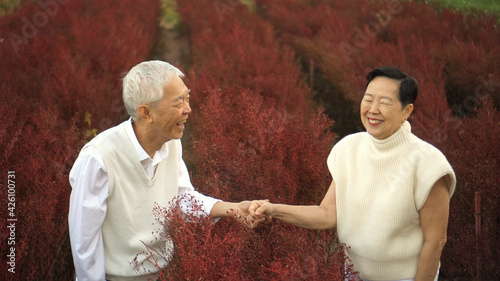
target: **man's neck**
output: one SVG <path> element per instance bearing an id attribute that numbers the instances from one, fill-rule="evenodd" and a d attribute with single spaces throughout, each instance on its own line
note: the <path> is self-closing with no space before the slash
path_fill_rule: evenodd
<path id="1" fill-rule="evenodd" d="M 141 146 L 150 157 L 151 158 L 153 158 L 156 151 L 160 150 L 162 146 L 165 142 L 161 140 L 151 137 L 152 134 L 149 132 L 147 124 L 141 124 L 141 121 L 135 122 L 135 120 L 132 124 L 133 129 L 138 141 Z"/>

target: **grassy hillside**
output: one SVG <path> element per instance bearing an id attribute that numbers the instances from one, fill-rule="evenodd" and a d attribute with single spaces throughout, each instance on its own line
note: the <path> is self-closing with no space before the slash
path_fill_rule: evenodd
<path id="1" fill-rule="evenodd" d="M 443 8 L 449 8 L 458 10 L 464 12 L 468 12 L 476 10 L 499 14 L 500 12 L 500 1 L 496 0 L 425 0 L 426 3 L 430 3 L 434 4 L 438 7 Z"/>

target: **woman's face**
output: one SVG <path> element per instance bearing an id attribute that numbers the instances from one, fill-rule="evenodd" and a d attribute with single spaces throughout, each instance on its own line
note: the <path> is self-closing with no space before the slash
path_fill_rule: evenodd
<path id="1" fill-rule="evenodd" d="M 398 98 L 398 94 L 400 85 L 400 81 L 380 76 L 373 79 L 368 85 L 360 106 L 360 114 L 362 123 L 368 133 L 377 139 L 384 139 L 390 136 L 398 130 L 411 113 L 413 109 L 413 104 L 408 104 L 404 109 Z"/>

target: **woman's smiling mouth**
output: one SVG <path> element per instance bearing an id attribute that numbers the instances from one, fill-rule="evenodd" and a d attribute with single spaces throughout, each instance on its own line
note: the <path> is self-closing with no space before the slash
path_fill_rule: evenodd
<path id="1" fill-rule="evenodd" d="M 377 126 L 384 122 L 384 121 L 373 118 L 368 117 L 368 122 L 370 126 Z"/>

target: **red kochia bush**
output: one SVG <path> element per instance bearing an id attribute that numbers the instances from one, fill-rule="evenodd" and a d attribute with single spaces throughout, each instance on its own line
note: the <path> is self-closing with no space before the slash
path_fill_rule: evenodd
<path id="1" fill-rule="evenodd" d="M 292 204 L 318 204 L 322 199 L 331 180 L 326 165 L 326 158 L 333 142 L 332 135 L 326 133 L 330 124 L 323 115 L 317 116 L 310 115 L 307 121 L 303 116 L 289 114 L 266 104 L 263 98 L 250 91 L 241 93 L 231 92 L 209 91 L 204 103 L 199 108 L 197 129 L 193 137 L 193 151 L 196 155 L 196 175 L 193 180 L 200 190 L 225 200 L 236 201 L 252 198 L 267 198 L 274 202 Z M 265 226 L 257 230 L 257 233 L 249 232 L 239 233 L 249 241 L 243 249 L 244 257 L 250 261 L 251 270 L 245 268 L 239 271 L 244 280 L 288 280 L 296 278 L 303 280 L 339 280 L 343 275 L 343 256 L 334 231 L 322 232 L 314 232 L 277 222 L 270 227 Z M 215 227 L 232 234 L 235 222 L 219 222 Z M 227 223 L 231 228 L 218 224 Z M 214 257 L 217 263 L 221 258 Z M 253 273 L 246 277 L 245 272 Z M 239 258 L 231 256 L 231 260 Z"/>
<path id="2" fill-rule="evenodd" d="M 450 218 L 448 233 L 448 242 L 445 248 L 442 259 L 444 272 L 447 278 L 457 276 L 473 279 L 476 271 L 476 260 L 478 256 L 481 260 L 479 280 L 496 280 L 500 277 L 496 261 L 500 253 L 500 233 L 498 229 L 500 197 L 500 177 L 498 173 L 498 167 L 500 167 L 500 143 L 492 140 L 500 139 L 500 128 L 498 124 L 500 113 L 494 108 L 491 100 L 482 100 L 474 118 L 466 118 L 462 120 L 448 120 L 447 131 L 443 131 L 444 138 L 438 145 L 447 156 L 454 169 L 457 176 L 457 182 L 456 193 L 451 201 Z M 475 192 L 479 192 L 481 196 L 481 213 L 482 217 L 481 236 L 476 237 L 475 233 L 474 202 Z M 480 243 L 475 244 L 478 238 Z"/>
<path id="3" fill-rule="evenodd" d="M 191 35 L 190 39 L 193 47 L 191 51 L 193 64 L 190 70 L 189 77 L 193 91 L 197 93 L 197 100 L 201 102 L 205 96 L 206 88 L 229 89 L 237 89 L 241 91 L 252 88 L 257 94 L 267 98 L 269 102 L 275 103 L 277 107 L 285 107 L 288 111 L 303 110 L 310 110 L 311 107 L 303 106 L 309 97 L 306 86 L 302 80 L 297 79 L 300 75 L 300 68 L 294 66 L 294 53 L 287 47 L 280 47 L 273 30 L 272 26 L 254 15 L 250 15 L 244 5 L 238 4 L 219 17 L 214 7 L 215 4 L 209 1 L 184 1 L 179 6 L 179 11 L 182 17 L 181 21 L 186 24 Z"/>
<path id="4" fill-rule="evenodd" d="M 168 208 L 164 206 L 155 206 L 153 213 L 159 223 L 158 230 L 154 235 L 154 239 L 161 239 L 174 246 L 175 253 L 159 251 L 148 247 L 141 255 L 146 255 L 147 261 L 157 265 L 159 261 L 151 256 L 151 252 L 159 254 L 160 258 L 168 262 L 167 270 L 160 271 L 156 274 L 160 280 L 199 280 L 203 279 L 212 280 L 228 279 L 233 280 L 243 280 L 239 274 L 244 266 L 243 261 L 239 256 L 245 244 L 242 225 L 235 225 L 233 230 L 222 234 L 215 228 L 213 219 L 208 216 L 201 217 L 193 215 L 203 213 L 202 208 L 193 198 L 181 197 L 176 197 Z M 180 205 L 181 201 L 192 201 L 191 214 L 187 215 L 183 214 Z M 147 273 L 146 269 L 140 268 L 138 273 Z M 143 241 L 148 246 L 147 241 Z"/>
<path id="5" fill-rule="evenodd" d="M 147 55 L 156 32 L 157 26 L 158 3 L 154 1 L 145 1 L 140 5 L 132 1 L 94 1 L 71 1 L 60 5 L 57 13 L 53 16 L 48 16 L 47 24 L 36 29 L 34 37 L 20 43 L 12 36 L 24 36 L 27 24 L 22 19 L 29 21 L 43 10 L 35 3 L 27 5 L 13 14 L 0 19 L 0 32 L 6 37 L 1 46 L 1 63 L 0 76 L 5 83 L 10 84 L 12 93 L 28 98 L 40 100 L 45 104 L 56 105 L 65 119 L 71 119 L 77 111 L 81 114 L 88 110 L 91 115 L 93 123 L 100 131 L 105 129 L 122 117 L 123 111 L 119 103 L 121 99 L 119 81 L 121 74 Z M 108 121 L 101 124 L 102 119 Z"/>
<path id="6" fill-rule="evenodd" d="M 77 144 L 81 135 L 77 129 L 61 119 L 56 110 L 43 108 L 34 104 L 19 104 L 16 112 L 11 109 L 5 111 L 11 114 L 2 118 L 6 123 L 5 130 L 0 133 L 0 141 L 6 149 L 2 155 L 1 167 L 2 171 L 15 171 L 15 208 L 14 213 L 17 220 L 16 225 L 15 245 L 7 245 L 5 237 L 10 235 L 2 228 L 2 243 L 0 247 L 1 252 L 4 257 L 11 252 L 10 247 L 15 247 L 16 261 L 15 274 L 7 271 L 7 262 L 2 262 L 2 280 L 34 280 L 41 275 L 52 280 L 56 276 L 71 277 L 72 266 L 66 220 L 67 216 L 69 190 L 65 171 L 57 169 L 61 166 L 55 163 L 66 163 L 72 155 L 66 148 Z M 7 210 L 7 182 L 3 188 L 1 201 Z M 2 212 L 6 220 L 7 212 Z M 31 110 L 28 115 L 24 110 Z M 15 105 L 11 102 L 9 106 Z"/>
<path id="7" fill-rule="evenodd" d="M 161 259 L 168 261 L 168 267 L 156 274 L 159 280 L 296 280 L 340 280 L 340 276 L 344 276 L 343 254 L 335 254 L 338 250 L 333 231 L 315 232 L 297 228 L 280 222 L 262 225 L 254 230 L 249 229 L 234 220 L 223 220 L 214 224 L 212 217 L 201 217 L 183 214 L 180 207 L 179 200 L 186 200 L 179 198 L 174 200 L 172 205 L 168 208 L 159 206 L 155 207 L 154 213 L 160 223 L 159 227 L 164 231 L 155 232 L 154 239 L 160 239 L 171 242 L 175 248 L 173 253 L 160 252 Z M 149 249 L 140 254 L 149 256 L 148 261 L 156 265 L 158 261 L 151 257 L 148 252 L 151 248 L 145 247 Z M 193 202 L 195 212 L 202 209 Z M 138 272 L 146 273 L 146 269 L 142 269 Z"/>
<path id="8" fill-rule="evenodd" d="M 206 192 L 215 192 L 215 195 L 227 200 L 243 200 L 249 198 L 266 198 L 272 201 L 292 204 L 316 204 L 321 201 L 331 181 L 326 165 L 326 159 L 333 143 L 333 135 L 326 132 L 331 124 L 323 115 L 310 115 L 307 119 L 303 116 L 290 114 L 284 111 L 266 104 L 265 99 L 252 92 L 229 92 L 209 91 L 209 95 L 199 110 L 196 132 L 193 137 L 193 149 L 196 153 L 196 182 L 200 189 Z"/>
<path id="9" fill-rule="evenodd" d="M 268 18 L 280 31 L 283 42 L 290 43 L 302 58 L 312 59 L 330 81 L 358 103 L 356 91 L 358 83 L 352 83 L 356 88 L 350 90 L 350 85 L 357 77 L 364 78 L 367 69 L 377 67 L 378 62 L 387 60 L 388 56 L 380 58 L 374 52 L 387 46 L 384 42 L 403 47 L 404 54 L 389 56 L 395 60 L 404 61 L 420 60 L 416 51 L 421 45 L 425 47 L 424 55 L 430 58 L 431 66 L 437 62 L 437 67 L 446 66 L 445 72 L 438 68 L 441 77 L 444 73 L 448 87 L 459 87 L 464 90 L 478 84 L 477 77 L 488 75 L 499 76 L 495 49 L 500 42 L 500 31 L 495 23 L 496 19 L 485 14 L 477 17 L 467 16 L 447 10 L 438 13 L 429 6 L 421 3 L 392 1 L 376 1 L 371 3 L 361 0 L 345 2 L 332 0 L 318 1 L 258 0 L 259 8 L 264 17 Z M 447 96 L 456 104 L 458 94 L 451 91 Z M 460 103 L 467 95 L 460 94 Z M 494 103 L 498 106 L 497 97 Z"/>
<path id="10" fill-rule="evenodd" d="M 317 114 L 309 104 L 310 93 L 300 77 L 300 68 L 292 60 L 288 49 L 280 48 L 269 25 L 250 13 L 243 5 L 236 6 L 220 20 L 210 2 L 184 1 L 179 6 L 183 21 L 188 25 L 191 35 L 193 59 L 189 79 L 193 92 L 193 103 L 204 101 L 193 113 L 192 121 L 196 129 L 193 135 L 197 175 L 203 171 L 204 177 L 212 178 L 212 172 L 225 171 L 222 175 L 217 175 L 218 179 L 224 181 L 223 177 L 243 182 L 249 180 L 266 184 L 266 180 L 259 173 L 282 174 L 282 170 L 291 172 L 289 176 L 277 179 L 276 183 L 291 183 L 290 190 L 285 191 L 267 188 L 263 190 L 246 187 L 242 184 L 237 184 L 246 190 L 237 191 L 229 189 L 225 190 L 236 195 L 229 198 L 245 199 L 249 196 L 256 198 L 263 195 L 279 192 L 286 194 L 288 199 L 293 199 L 297 190 L 308 190 L 311 185 L 324 189 L 329 185 L 328 179 L 329 175 L 325 164 L 327 155 L 332 146 L 333 135 L 324 132 L 331 125 L 322 114 Z M 240 161 L 242 156 L 259 164 L 251 169 Z M 301 196 L 303 202 L 307 200 L 317 202 L 323 197 L 317 196 L 313 197 Z M 250 179 L 242 176 L 247 169 Z M 258 168 L 265 164 L 267 169 Z M 204 189 L 205 182 L 199 188 Z M 303 185 L 299 189 L 294 185 Z"/>
<path id="11" fill-rule="evenodd" d="M 193 113 L 189 120 L 193 126 L 191 156 L 193 163 L 193 182 L 199 191 L 229 201 L 267 198 L 272 201 L 293 204 L 319 204 L 331 182 L 331 178 L 326 165 L 326 159 L 333 144 L 334 136 L 328 129 L 332 124 L 323 114 L 316 111 L 310 104 L 310 93 L 300 77 L 300 68 L 293 63 L 293 53 L 287 48 L 280 48 L 271 26 L 251 13 L 242 5 L 233 5 L 231 11 L 219 18 L 212 1 L 179 1 L 179 9 L 183 21 L 189 28 L 193 58 L 189 73 L 189 85 L 192 89 Z M 244 229 L 234 220 L 223 220 L 213 225 L 198 221 L 187 223 L 179 217 L 180 224 L 169 221 L 167 232 L 173 236 L 176 249 L 169 266 L 163 271 L 167 278 L 178 279 L 239 280 L 341 280 L 344 275 L 344 256 L 334 231 L 312 231 L 277 222 L 251 230 Z M 182 235 L 184 229 L 194 235 Z"/>
<path id="12" fill-rule="evenodd" d="M 68 236 L 67 216 L 70 190 L 68 172 L 80 149 L 86 141 L 83 131 L 93 128 L 104 130 L 121 119 L 123 112 L 120 102 L 120 88 L 118 82 L 122 72 L 146 58 L 151 47 L 157 26 L 158 1 L 74 1 L 39 1 L 57 6 L 57 11 L 48 12 L 36 3 L 28 3 L 10 15 L 0 18 L 0 35 L 3 39 L 0 45 L 0 119 L 4 125 L 0 131 L 0 146 L 4 148 L 0 156 L 0 171 L 16 171 L 16 207 L 15 274 L 7 271 L 8 265 L 4 260 L 10 252 L 11 245 L 7 245 L 6 239 L 10 234 L 5 226 L 0 230 L 2 262 L 0 269 L 0 280 L 71 280 L 74 272 Z M 7 182 L 1 180 L 0 205 L 6 207 L 1 211 L 3 219 L 7 220 Z M 89 112 L 93 119 L 90 126 L 84 122 L 84 112 Z M 28 34 L 28 20 L 36 30 Z M 47 18 L 46 24 L 40 24 L 42 12 Z M 34 15 L 38 15 L 38 24 L 34 25 Z"/>

